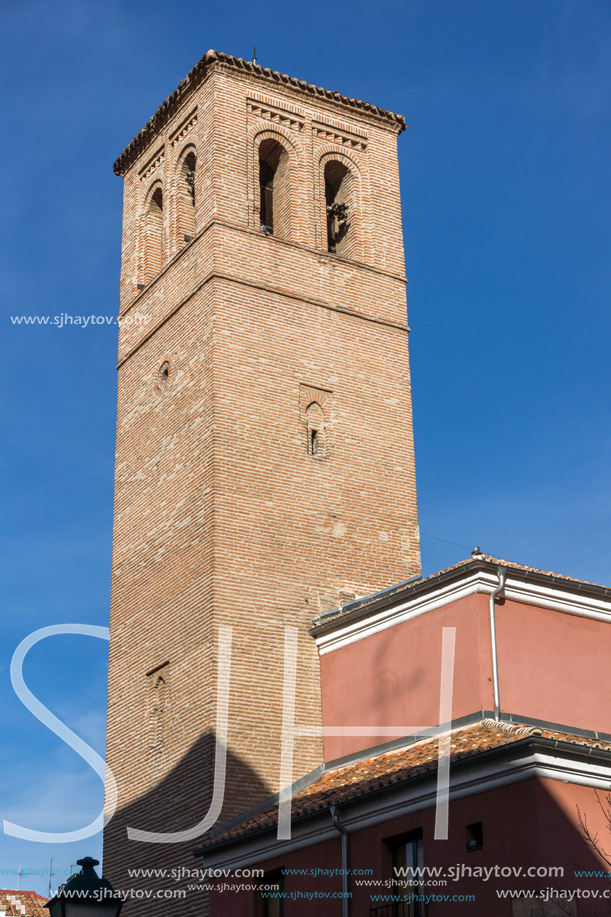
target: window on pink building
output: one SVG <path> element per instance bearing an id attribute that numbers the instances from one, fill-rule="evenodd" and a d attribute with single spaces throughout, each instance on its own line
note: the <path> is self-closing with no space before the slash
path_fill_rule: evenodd
<path id="1" fill-rule="evenodd" d="M 275 871 L 265 875 L 260 881 L 260 887 L 259 891 L 255 893 L 256 897 L 254 913 L 256 917 L 283 917 L 284 913 L 284 901 L 281 896 L 284 891 L 284 874 L 280 871 Z"/>
<path id="2" fill-rule="evenodd" d="M 422 832 L 409 835 L 396 843 L 394 847 L 394 867 L 395 879 L 397 884 L 396 897 L 402 899 L 400 902 L 401 908 L 398 912 L 401 917 L 425 917 L 426 912 L 424 903 L 414 900 L 414 896 L 422 896 L 422 869 L 424 864 L 423 853 L 423 841 Z"/>

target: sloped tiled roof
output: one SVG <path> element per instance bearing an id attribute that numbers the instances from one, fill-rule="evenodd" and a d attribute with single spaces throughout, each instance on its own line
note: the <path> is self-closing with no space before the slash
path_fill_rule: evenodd
<path id="1" fill-rule="evenodd" d="M 392 123 L 400 132 L 406 128 L 404 117 L 388 111 L 368 102 L 351 98 L 279 72 L 262 67 L 254 62 L 212 50 L 209 50 L 189 72 L 170 96 L 165 100 L 152 117 L 125 149 L 117 159 L 113 166 L 115 174 L 122 175 L 147 144 L 154 133 L 156 133 L 176 110 L 183 100 L 204 77 L 207 67 L 218 61 L 236 70 L 252 74 L 266 81 L 295 88 L 315 97 L 321 98 L 377 117 Z"/>
<path id="2" fill-rule="evenodd" d="M 318 629 L 332 625 L 339 619 L 355 611 L 366 612 L 371 605 L 377 607 L 381 604 L 388 604 L 397 599 L 406 597 L 412 593 L 419 593 L 425 589 L 435 586 L 437 582 L 442 582 L 463 571 L 468 572 L 470 568 L 484 567 L 487 565 L 495 569 L 501 566 L 509 570 L 528 576 L 542 578 L 550 584 L 565 584 L 584 592 L 596 592 L 611 596 L 611 588 L 584 580 L 520 564 L 480 553 L 474 554 L 472 556 L 422 579 L 392 585 L 378 593 L 372 594 L 350 602 L 314 618 L 312 633 L 318 633 Z"/>
<path id="3" fill-rule="evenodd" d="M 293 796 L 291 815 L 293 819 L 313 814 L 329 807 L 356 800 L 378 790 L 388 788 L 437 769 L 439 737 L 417 741 L 401 748 L 330 770 Z M 611 753 L 611 743 L 536 727 L 484 720 L 455 730 L 451 737 L 451 763 L 471 757 L 533 737 L 569 743 L 578 747 L 602 749 Z M 220 844 L 239 839 L 252 833 L 276 826 L 278 817 L 278 803 L 270 801 L 270 806 L 218 835 L 202 847 L 203 851 Z"/>
<path id="4" fill-rule="evenodd" d="M 578 579 L 550 571 L 547 571 L 484 554 L 475 554 L 470 557 L 446 569 L 448 571 L 472 564 L 482 560 L 486 562 L 512 569 L 526 572 L 539 574 L 572 583 L 576 583 L 588 585 L 597 585 L 585 580 Z M 598 588 L 605 588 L 602 585 Z"/>
<path id="5" fill-rule="evenodd" d="M 27 891 L 4 889 L 0 889 L 0 912 L 4 911 L 7 917 L 49 917 L 49 912 L 44 906 L 48 899 L 33 891 Z"/>

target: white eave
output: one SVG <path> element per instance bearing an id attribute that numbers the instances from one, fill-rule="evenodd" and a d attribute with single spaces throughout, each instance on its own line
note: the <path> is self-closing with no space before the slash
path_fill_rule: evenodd
<path id="1" fill-rule="evenodd" d="M 315 638 L 321 655 L 328 653 L 384 630 L 477 593 L 490 595 L 498 585 L 498 577 L 495 571 L 479 569 L 421 593 L 417 592 L 404 600 L 389 604 L 382 609 L 356 615 L 347 613 L 343 622 L 341 617 L 330 622 L 329 630 L 319 633 Z M 610 623 L 611 619 L 611 596 L 580 592 L 557 581 L 549 584 L 529 579 L 522 575 L 516 575 L 509 566 L 503 596 L 509 600 L 558 612 Z"/>
<path id="2" fill-rule="evenodd" d="M 611 764 L 608 754 L 581 746 L 554 748 L 544 741 L 533 739 L 496 749 L 492 753 L 454 764 L 451 768 L 450 803 L 458 799 L 500 788 L 532 778 L 549 779 L 605 790 L 611 788 Z M 204 868 L 242 869 L 338 837 L 327 808 L 307 816 L 293 820 L 290 840 L 278 840 L 276 827 L 258 831 L 237 838 L 231 842 L 207 849 L 203 854 Z M 437 791 L 437 771 L 417 779 L 341 803 L 342 823 L 350 833 L 435 806 Z"/>

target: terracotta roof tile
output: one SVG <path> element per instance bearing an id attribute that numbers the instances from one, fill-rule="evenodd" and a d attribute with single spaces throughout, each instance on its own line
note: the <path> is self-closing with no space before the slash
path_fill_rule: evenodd
<path id="1" fill-rule="evenodd" d="M 0 889 L 0 912 L 4 911 L 7 917 L 49 917 L 49 912 L 44 906 L 48 899 L 33 891 L 27 891 L 4 889 Z"/>
<path id="2" fill-rule="evenodd" d="M 436 770 L 439 738 L 435 737 L 417 741 L 401 748 L 330 770 L 292 797 L 292 819 L 302 817 L 347 801 Z M 579 746 L 604 749 L 611 752 L 611 743 L 529 726 L 499 723 L 489 719 L 455 730 L 451 737 L 451 763 L 514 743 L 527 737 L 535 736 L 567 742 Z M 278 806 L 274 801 L 268 808 L 217 836 L 203 846 L 204 850 L 277 824 Z"/>
<path id="3" fill-rule="evenodd" d="M 494 557 L 490 555 L 478 554 L 459 562 L 443 571 L 444 572 L 459 568 L 481 560 L 512 569 L 539 574 L 574 583 L 597 586 L 600 588 L 606 588 L 598 584 L 594 584 L 589 581 L 575 578 L 549 571 L 544 570 Z"/>
<path id="4" fill-rule="evenodd" d="M 595 590 L 601 590 L 607 593 L 611 593 L 611 589 L 603 585 L 524 565 L 480 553 L 472 556 L 420 580 L 398 584 L 395 588 L 391 585 L 380 593 L 375 593 L 363 597 L 317 617 L 313 621 L 313 627 L 325 626 L 354 611 L 358 608 L 359 612 L 366 610 L 369 605 L 377 605 L 383 600 L 388 603 L 401 597 L 403 593 L 419 592 L 424 588 L 431 585 L 438 579 L 445 578 L 454 572 L 479 564 L 486 563 L 504 567 L 510 570 L 546 577 L 553 581 L 560 581 L 580 587 L 589 587 Z"/>
<path id="5" fill-rule="evenodd" d="M 303 91 L 312 96 L 322 98 L 376 117 L 393 124 L 399 132 L 404 130 L 406 126 L 403 116 L 388 111 L 368 102 L 351 98 L 279 72 L 262 67 L 255 63 L 220 52 L 209 50 L 189 72 L 170 96 L 165 100 L 152 117 L 120 155 L 114 164 L 114 174 L 122 175 L 157 131 L 161 128 L 195 86 L 199 84 L 205 75 L 207 68 L 217 62 L 236 70 L 252 74 L 268 82 L 288 86 Z"/>

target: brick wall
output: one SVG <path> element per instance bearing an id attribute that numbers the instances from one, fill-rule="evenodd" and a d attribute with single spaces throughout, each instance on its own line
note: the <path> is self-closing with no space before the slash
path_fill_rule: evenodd
<path id="1" fill-rule="evenodd" d="M 320 725 L 319 661 L 308 629 L 315 614 L 413 575 L 420 567 L 411 422 L 409 370 L 395 124 L 216 62 L 125 171 L 114 544 L 107 759 L 119 785 L 119 809 L 105 833 L 105 874 L 120 887 L 135 887 L 126 866 L 190 864 L 194 842 L 170 846 L 126 841 L 125 826 L 168 833 L 200 822 L 209 804 L 213 774 L 218 627 L 233 626 L 228 775 L 223 818 L 232 816 L 279 788 L 284 627 L 298 627 L 297 725 Z M 287 196 L 281 202 L 282 239 L 260 233 L 258 149 L 264 139 L 274 139 L 284 148 Z M 351 169 L 350 258 L 327 253 L 324 164 L 334 157 Z M 163 188 L 162 269 L 152 281 L 146 272 L 146 207 L 155 182 Z M 296 740 L 294 772 L 297 777 L 321 762 L 320 740 Z M 188 151 L 196 152 L 195 213 L 189 214 L 181 171 Z M 192 898 L 171 903 L 177 915 L 202 907 Z M 194 240 L 184 243 L 185 215 L 192 221 Z M 311 436 L 315 425 L 321 447 L 312 455 Z M 152 905 L 131 904 L 130 913 L 150 912 Z"/>

